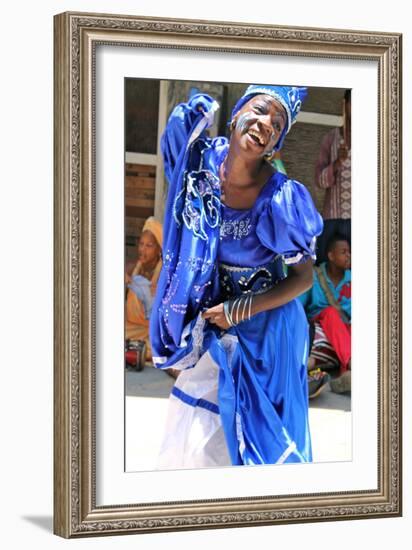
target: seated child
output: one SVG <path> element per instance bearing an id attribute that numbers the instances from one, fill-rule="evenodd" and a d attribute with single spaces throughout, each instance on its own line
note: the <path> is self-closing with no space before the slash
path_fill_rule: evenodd
<path id="1" fill-rule="evenodd" d="M 326 248 L 327 261 L 314 269 L 314 282 L 312 288 L 300 297 L 310 322 L 314 324 L 314 338 L 309 360 L 309 365 L 321 368 L 326 365 L 336 365 L 339 369 L 340 376 L 330 382 L 331 390 L 340 393 L 351 390 L 351 378 L 350 374 L 351 358 L 351 255 L 349 242 L 343 237 L 335 234 L 329 241 Z"/>

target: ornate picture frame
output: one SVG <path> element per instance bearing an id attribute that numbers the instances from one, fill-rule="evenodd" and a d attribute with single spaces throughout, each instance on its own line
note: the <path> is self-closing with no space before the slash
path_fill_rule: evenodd
<path id="1" fill-rule="evenodd" d="M 156 532 L 316 521 L 399 516 L 401 512 L 401 270 L 401 38 L 400 34 L 271 26 L 80 13 L 65 13 L 55 16 L 55 157 L 54 174 L 55 242 L 54 459 L 54 532 L 68 538 L 95 535 Z M 301 57 L 306 59 L 367 60 L 377 64 L 377 179 L 378 183 L 377 242 L 377 366 L 376 471 L 377 487 L 336 492 L 325 491 L 286 495 L 282 494 L 144 502 L 137 495 L 135 504 L 97 503 L 96 448 L 96 251 L 96 196 L 98 189 L 96 178 L 96 48 L 105 45 L 112 47 L 137 48 L 248 55 Z"/>

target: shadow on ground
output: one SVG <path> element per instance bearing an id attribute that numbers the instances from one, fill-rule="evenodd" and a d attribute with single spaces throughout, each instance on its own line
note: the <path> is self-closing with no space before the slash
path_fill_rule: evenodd
<path id="1" fill-rule="evenodd" d="M 345 412 L 351 412 L 351 393 L 339 394 L 335 393 L 330 390 L 329 384 L 327 384 L 323 392 L 318 396 L 314 398 L 309 400 L 309 404 L 310 408 L 326 409 L 335 410 L 339 410 Z"/>
<path id="2" fill-rule="evenodd" d="M 147 366 L 140 372 L 130 369 L 126 369 L 125 374 L 125 390 L 126 396 L 137 397 L 145 397 L 168 398 L 171 390 L 174 384 L 174 379 L 164 371 L 153 367 Z"/>
<path id="3" fill-rule="evenodd" d="M 129 368 L 125 372 L 125 390 L 126 396 L 135 397 L 143 397 L 168 398 L 175 380 L 164 371 L 147 365 L 143 370 L 139 372 Z M 309 401 L 309 406 L 312 408 L 337 410 L 347 412 L 351 412 L 351 398 L 350 394 L 336 394 L 331 391 L 328 383 L 323 392 L 318 396 Z"/>

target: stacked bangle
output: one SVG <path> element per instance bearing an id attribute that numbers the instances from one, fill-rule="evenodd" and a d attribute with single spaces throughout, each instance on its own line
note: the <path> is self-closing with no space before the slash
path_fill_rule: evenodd
<path id="1" fill-rule="evenodd" d="M 236 298 L 236 299 L 224 302 L 224 313 L 226 320 L 230 326 L 234 326 L 247 319 L 250 320 L 251 316 L 253 298 L 253 294 L 248 294 L 248 295 Z"/>

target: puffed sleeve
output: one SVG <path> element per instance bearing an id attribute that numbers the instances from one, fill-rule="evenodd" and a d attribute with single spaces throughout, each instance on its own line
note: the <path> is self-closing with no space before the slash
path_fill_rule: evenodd
<path id="1" fill-rule="evenodd" d="M 257 235 L 262 244 L 267 248 L 283 256 L 284 262 L 290 265 L 304 262 L 311 258 L 315 260 L 316 238 L 323 230 L 323 221 L 314 204 L 310 194 L 305 186 L 294 180 L 285 178 L 275 189 L 271 199 L 267 203 L 260 216 L 257 226 Z"/>
<path id="2" fill-rule="evenodd" d="M 186 103 L 182 103 L 176 106 L 170 115 L 164 132 L 161 139 L 161 148 L 163 156 L 165 172 L 170 183 L 174 170 L 178 162 L 179 157 L 183 156 L 188 147 L 205 129 L 213 124 L 214 114 L 218 107 L 217 101 L 205 94 L 196 94 Z"/>

